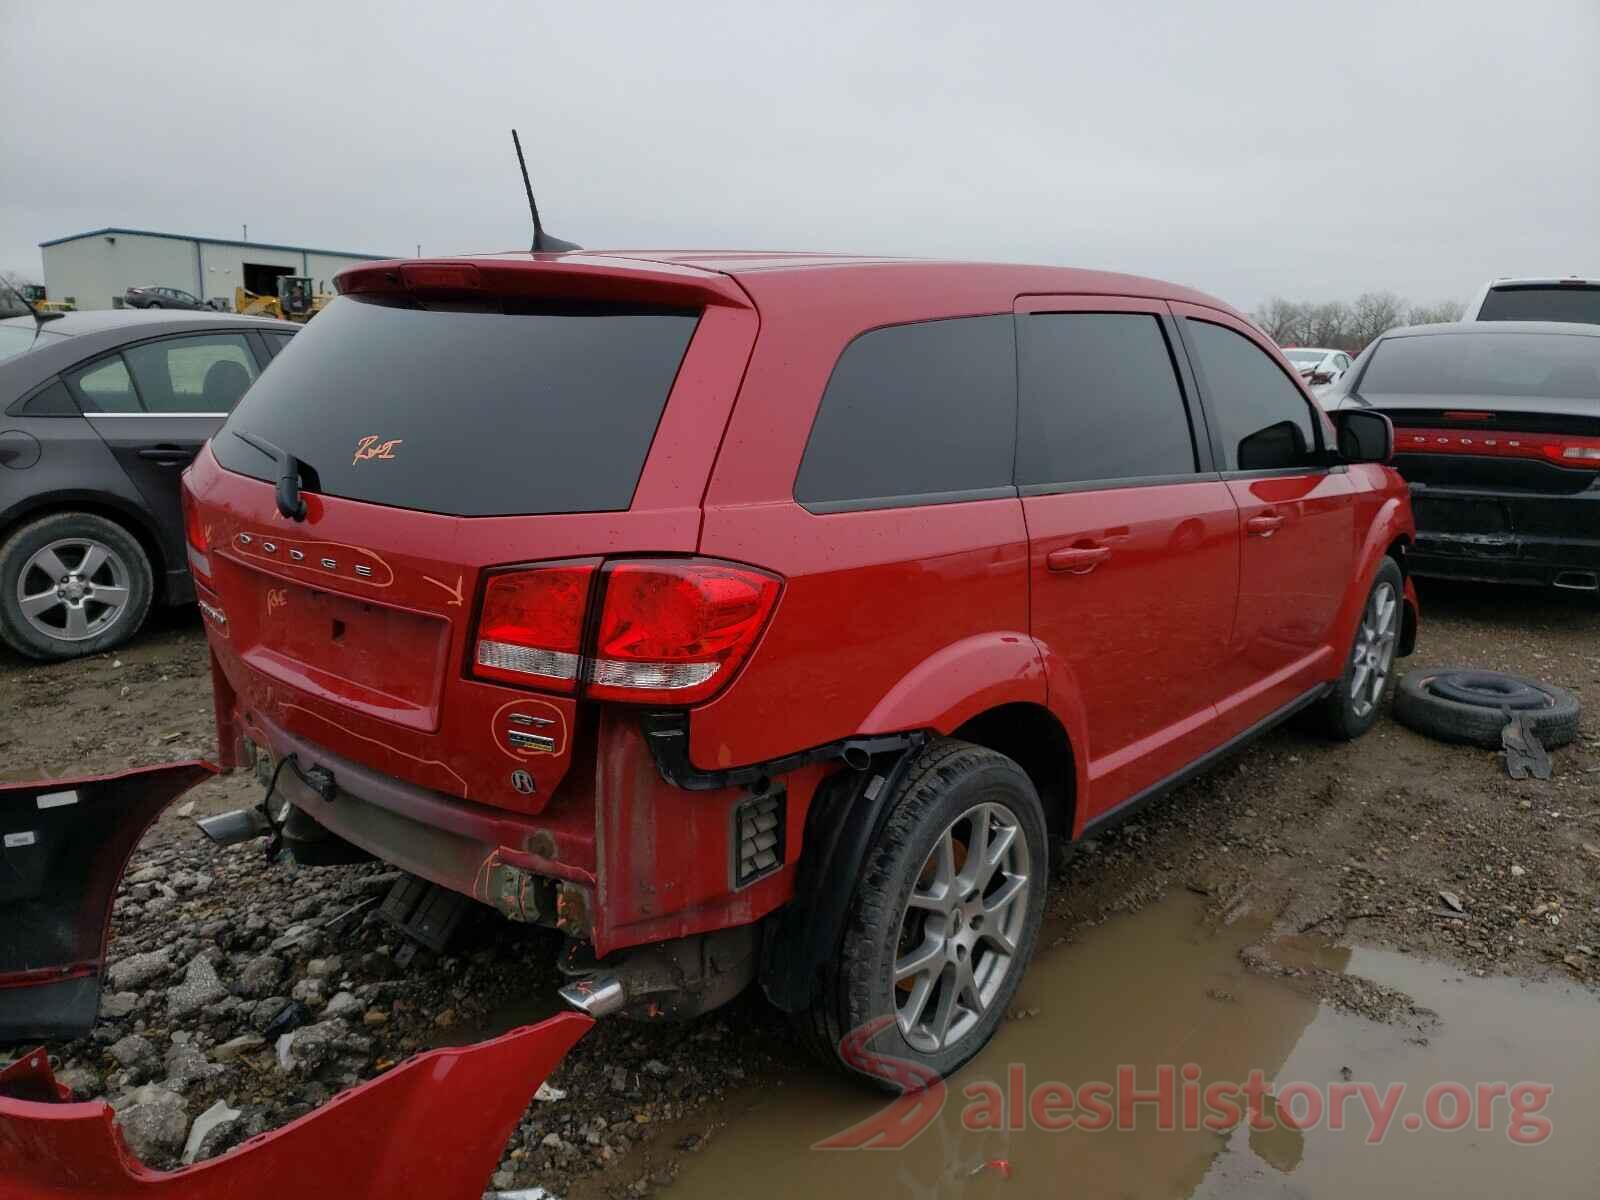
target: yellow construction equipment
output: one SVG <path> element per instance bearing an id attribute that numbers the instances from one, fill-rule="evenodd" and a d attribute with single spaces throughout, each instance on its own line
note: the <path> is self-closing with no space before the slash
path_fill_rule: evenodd
<path id="1" fill-rule="evenodd" d="M 67 312 L 76 311 L 75 299 L 69 298 L 58 301 L 48 299 L 44 285 L 32 284 L 24 284 L 19 287 L 23 297 L 39 312 Z"/>
<path id="2" fill-rule="evenodd" d="M 305 324 L 334 298 L 332 293 L 315 290 L 313 278 L 284 275 L 276 279 L 276 295 L 260 295 L 239 287 L 235 288 L 234 309 L 238 314 L 269 317 Z"/>

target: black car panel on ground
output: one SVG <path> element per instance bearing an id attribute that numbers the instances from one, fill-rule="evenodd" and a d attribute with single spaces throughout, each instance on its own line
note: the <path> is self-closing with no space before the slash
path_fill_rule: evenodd
<path id="1" fill-rule="evenodd" d="M 39 327 L 28 317 L 0 320 L 0 637 L 23 654 L 49 660 L 103 651 L 132 636 L 152 604 L 192 601 L 179 492 L 180 474 L 260 373 L 300 327 L 285 322 L 204 312 L 173 314 L 119 311 L 68 314 Z"/>
<path id="2" fill-rule="evenodd" d="M 1418 534 L 1408 565 L 1415 574 L 1600 592 L 1600 325 L 1548 322 L 1469 322 L 1393 329 L 1364 351 L 1328 402 L 1329 407 L 1368 407 L 1388 415 L 1395 427 L 1395 466 L 1410 484 Z"/>

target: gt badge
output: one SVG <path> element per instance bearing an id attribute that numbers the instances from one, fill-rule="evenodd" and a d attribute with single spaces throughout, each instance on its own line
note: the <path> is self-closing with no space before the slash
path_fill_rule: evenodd
<path id="1" fill-rule="evenodd" d="M 382 459 L 387 460 L 394 458 L 394 449 L 404 441 L 398 438 L 381 441 L 377 434 L 360 438 L 352 460 L 352 466 L 364 460 Z"/>

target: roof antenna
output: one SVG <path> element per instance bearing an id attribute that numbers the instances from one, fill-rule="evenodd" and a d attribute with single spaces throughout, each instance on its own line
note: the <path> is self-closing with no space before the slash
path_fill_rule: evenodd
<path id="1" fill-rule="evenodd" d="M 578 245 L 546 234 L 541 222 L 518 134 L 514 128 L 512 134 L 530 209 L 534 228 L 534 234 L 531 251 L 568 251 L 581 249 Z"/>
<path id="2" fill-rule="evenodd" d="M 12 284 L 10 280 L 0 274 L 0 283 L 6 287 L 27 310 L 34 320 L 37 329 L 42 329 L 46 322 L 66 316 L 64 312 L 56 311 L 45 312 L 36 307 L 17 285 Z"/>

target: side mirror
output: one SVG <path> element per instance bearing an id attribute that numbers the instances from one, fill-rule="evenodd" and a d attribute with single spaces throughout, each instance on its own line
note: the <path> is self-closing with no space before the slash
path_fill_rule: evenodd
<path id="1" fill-rule="evenodd" d="M 1245 437 L 1237 444 L 1237 469 L 1247 470 L 1287 469 L 1305 465 L 1310 451 L 1300 424 L 1292 420 L 1286 420 L 1263 428 Z"/>
<path id="2" fill-rule="evenodd" d="M 1347 463 L 1386 463 L 1392 458 L 1394 445 L 1393 427 L 1390 419 L 1382 414 L 1363 409 L 1341 410 L 1331 414 L 1337 433 L 1337 444 L 1340 457 Z"/>

